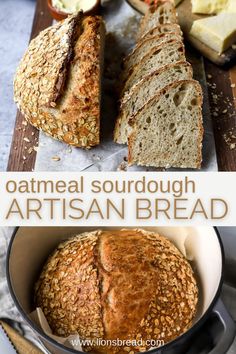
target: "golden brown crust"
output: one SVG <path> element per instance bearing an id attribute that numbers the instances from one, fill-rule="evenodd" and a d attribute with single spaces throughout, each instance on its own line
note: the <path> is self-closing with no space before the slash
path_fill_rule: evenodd
<path id="1" fill-rule="evenodd" d="M 14 84 L 15 101 L 27 120 L 33 125 L 54 138 L 79 147 L 89 147 L 99 144 L 100 118 L 100 86 L 102 58 L 104 27 L 101 17 L 89 17 L 83 18 L 80 13 L 43 31 L 31 43 L 17 71 Z"/>
<path id="2" fill-rule="evenodd" d="M 73 52 L 73 43 L 77 31 L 77 27 L 80 22 L 82 14 L 80 13 L 75 16 L 71 17 L 48 28 L 41 32 L 36 38 L 32 40 L 16 72 L 14 83 L 14 88 L 15 100 L 18 105 L 20 110 L 30 117 L 38 113 L 38 107 L 47 106 L 54 106 L 57 99 L 62 92 L 65 80 L 68 63 L 71 59 Z"/>
<path id="3" fill-rule="evenodd" d="M 75 237 L 68 241 L 61 244 L 49 259 L 41 274 L 35 290 L 36 295 L 35 299 L 38 307 L 41 307 L 53 332 L 62 337 L 79 333 L 82 338 L 101 338 L 103 334 L 102 318 L 100 302 L 99 283 L 97 268 L 95 264 L 95 250 L 97 243 L 99 232 L 91 232 Z"/>
<path id="4" fill-rule="evenodd" d="M 98 334 L 103 339 L 139 340 L 162 339 L 167 342 L 177 337 L 189 328 L 195 315 L 198 298 L 198 291 L 191 267 L 187 261 L 172 243 L 158 234 L 141 230 L 115 230 L 111 231 L 97 231 L 76 236 L 60 246 L 45 266 L 36 287 L 36 304 L 42 308 L 54 333 L 60 335 L 78 332 L 82 338 L 96 338 Z M 142 346 L 126 348 L 122 347 L 94 347 L 93 352 L 107 354 L 132 352 L 139 352 L 149 348 L 144 342 Z M 65 295 L 67 301 L 63 301 Z"/>

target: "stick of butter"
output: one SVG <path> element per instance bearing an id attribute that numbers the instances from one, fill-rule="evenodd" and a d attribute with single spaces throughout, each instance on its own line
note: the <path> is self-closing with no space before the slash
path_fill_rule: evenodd
<path id="1" fill-rule="evenodd" d="M 192 12 L 194 13 L 207 14 L 217 14 L 223 11 L 226 12 L 236 12 L 236 0 L 192 0 Z"/>
<path id="2" fill-rule="evenodd" d="M 194 21 L 191 29 L 190 34 L 201 41 L 214 50 L 221 54 L 223 52 L 229 48 L 232 44 L 236 42 L 236 13 L 227 13 L 223 12 L 219 14 L 220 15 L 205 18 Z"/>

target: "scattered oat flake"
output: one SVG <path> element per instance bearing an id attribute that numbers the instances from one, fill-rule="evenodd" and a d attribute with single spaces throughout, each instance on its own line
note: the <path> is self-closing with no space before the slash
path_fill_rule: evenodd
<path id="1" fill-rule="evenodd" d="M 229 111 L 226 109 L 225 110 L 224 109 L 222 113 L 225 114 Z"/>
<path id="2" fill-rule="evenodd" d="M 231 88 L 235 88 L 236 86 L 236 84 L 234 82 L 232 85 L 231 83 Z"/>
<path id="3" fill-rule="evenodd" d="M 209 74 L 206 76 L 210 79 L 213 77 L 211 76 L 213 75 Z"/>
<path id="4" fill-rule="evenodd" d="M 29 139 L 25 137 L 26 138 L 23 138 L 24 141 L 28 143 L 30 143 L 30 140 Z"/>
<path id="5" fill-rule="evenodd" d="M 23 156 L 23 160 L 26 160 L 26 156 Z"/>
<path id="6" fill-rule="evenodd" d="M 58 156 L 53 156 L 52 159 L 54 161 L 60 161 L 62 159 Z"/>
<path id="7" fill-rule="evenodd" d="M 230 144 L 230 148 L 231 150 L 235 149 L 236 144 L 234 143 L 232 144 Z"/>
<path id="8" fill-rule="evenodd" d="M 27 126 L 28 122 L 27 124 L 27 121 L 23 121 L 22 124 L 22 125 Z"/>
<path id="9" fill-rule="evenodd" d="M 127 162 L 123 161 L 124 162 L 121 162 L 117 169 L 117 171 L 127 171 Z"/>
<path id="10" fill-rule="evenodd" d="M 34 151 L 38 152 L 36 151 L 38 151 L 38 147 L 36 146 L 33 147 Z"/>
<path id="11" fill-rule="evenodd" d="M 232 47 L 232 49 L 236 50 L 236 44 L 233 44 Z"/>

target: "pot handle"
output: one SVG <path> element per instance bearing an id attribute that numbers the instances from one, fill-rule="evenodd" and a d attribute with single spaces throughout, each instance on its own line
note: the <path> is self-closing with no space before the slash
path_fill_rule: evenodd
<path id="1" fill-rule="evenodd" d="M 223 332 L 220 339 L 215 347 L 209 354 L 225 354 L 234 340 L 236 332 L 236 327 L 234 322 L 232 318 L 226 308 L 221 299 L 217 302 L 217 303 L 213 309 L 212 313 L 217 316 L 219 321 L 220 321 L 223 326 Z"/>

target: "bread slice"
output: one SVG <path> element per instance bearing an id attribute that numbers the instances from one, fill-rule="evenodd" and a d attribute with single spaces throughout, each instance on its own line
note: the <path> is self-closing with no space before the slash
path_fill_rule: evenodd
<path id="1" fill-rule="evenodd" d="M 158 25 L 168 24 L 172 24 L 177 23 L 177 17 L 175 8 L 173 4 L 168 1 L 162 2 L 164 1 L 158 1 L 156 5 L 151 6 L 143 18 L 141 22 L 140 29 L 137 38 L 139 38 L 143 36 L 152 29 L 156 27 Z"/>
<path id="2" fill-rule="evenodd" d="M 54 138 L 75 146 L 88 148 L 99 143 L 100 127 L 100 90 L 102 68 L 103 48 L 105 29 L 101 17 L 84 17 L 79 13 L 44 30 L 32 41 L 17 70 L 14 82 L 14 98 L 20 110 L 31 124 Z"/>
<path id="3" fill-rule="evenodd" d="M 128 71 L 129 69 L 138 64 L 149 51 L 155 47 L 156 47 L 169 40 L 177 40 L 181 41 L 182 37 L 175 33 L 168 33 L 166 34 L 162 34 L 155 36 L 150 37 L 146 39 L 141 40 L 130 54 L 125 58 L 124 63 L 124 72 L 123 70 L 124 76 Z"/>
<path id="4" fill-rule="evenodd" d="M 128 138 L 129 149 L 128 160 L 130 164 L 136 164 L 146 166 L 163 167 L 167 168 L 171 167 L 186 168 L 200 168 L 202 157 L 202 140 L 203 136 L 202 113 L 202 93 L 201 88 L 198 82 L 193 80 L 183 80 L 174 83 L 163 89 L 146 104 L 129 122 L 132 127 L 132 130 Z"/>
<path id="5" fill-rule="evenodd" d="M 117 143 L 126 145 L 130 127 L 128 123 L 129 119 L 139 111 L 148 101 L 152 97 L 160 90 L 167 86 L 175 81 L 192 79 L 192 68 L 190 64 L 186 62 L 179 62 L 167 65 L 149 75 L 142 80 L 136 85 L 132 89 L 129 95 L 125 96 L 122 102 L 118 119 L 117 118 L 114 134 L 114 139 Z"/>
<path id="6" fill-rule="evenodd" d="M 158 25 L 149 31 L 139 38 L 139 41 L 158 35 L 164 34 L 173 33 L 182 37 L 183 35 L 183 34 L 179 25 L 177 24 L 164 24 L 162 25 Z"/>
<path id="7" fill-rule="evenodd" d="M 128 79 L 125 83 L 122 92 L 122 96 L 131 89 L 133 85 L 137 84 L 140 80 L 151 73 L 168 64 L 173 63 L 180 61 L 185 61 L 185 50 L 182 41 L 173 40 L 169 40 L 154 48 L 141 60 L 139 64 L 135 65 L 134 67 L 129 70 Z"/>

